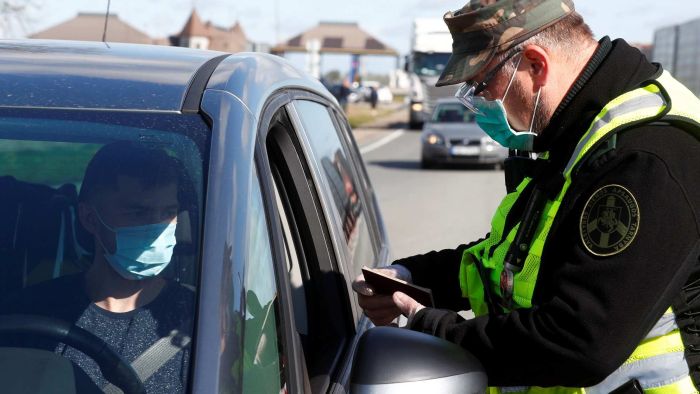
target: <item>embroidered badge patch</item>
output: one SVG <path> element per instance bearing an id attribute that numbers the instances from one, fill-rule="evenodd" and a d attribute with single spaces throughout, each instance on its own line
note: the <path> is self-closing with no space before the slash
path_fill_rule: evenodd
<path id="1" fill-rule="evenodd" d="M 638 232 L 640 215 L 638 203 L 630 191 L 622 186 L 613 184 L 605 186 L 596 191 L 588 200 L 582 212 L 580 223 L 580 232 L 581 238 L 587 250 L 597 256 L 611 256 L 619 253 L 626 249 L 634 240 Z"/>

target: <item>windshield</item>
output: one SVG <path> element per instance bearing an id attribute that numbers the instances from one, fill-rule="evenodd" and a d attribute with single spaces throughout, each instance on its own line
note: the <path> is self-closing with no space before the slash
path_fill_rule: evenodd
<path id="1" fill-rule="evenodd" d="M 459 123 L 474 122 L 474 114 L 463 105 L 460 103 L 445 103 L 443 104 L 438 104 L 433 113 L 432 122 L 439 123 Z"/>
<path id="2" fill-rule="evenodd" d="M 439 76 L 445 68 L 451 54 L 449 53 L 425 53 L 417 52 L 413 54 L 413 68 L 416 74 L 420 76 Z"/>
<path id="3" fill-rule="evenodd" d="M 197 287 L 200 224 L 202 217 L 203 175 L 207 158 L 208 128 L 200 117 L 192 115 L 91 111 L 23 110 L 0 111 L 0 308 L 5 327 L 15 327 L 14 331 L 0 331 L 0 358 L 21 355 L 35 366 L 39 357 L 54 371 L 69 371 L 79 386 L 106 389 L 117 382 L 104 376 L 101 371 L 113 371 L 115 367 L 99 349 L 105 344 L 143 377 L 146 392 L 185 392 Z M 136 359 L 150 353 L 151 360 L 159 367 L 150 372 L 140 371 Z M 69 335 L 60 335 L 60 327 L 78 326 L 89 333 L 87 340 L 70 329 Z M 167 357 L 157 356 L 159 344 L 177 344 Z M 67 362 L 81 368 L 75 370 L 58 368 Z M 21 369 L 30 379 L 31 369 Z"/>

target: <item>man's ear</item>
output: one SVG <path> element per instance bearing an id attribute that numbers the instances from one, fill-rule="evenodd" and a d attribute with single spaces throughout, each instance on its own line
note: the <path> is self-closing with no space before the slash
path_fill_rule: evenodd
<path id="1" fill-rule="evenodd" d="M 80 222 L 84 229 L 89 233 L 93 235 L 97 233 L 99 225 L 95 210 L 91 205 L 81 201 L 78 205 L 78 214 Z"/>
<path id="2" fill-rule="evenodd" d="M 551 53 L 544 48 L 537 45 L 527 45 L 523 50 L 523 56 L 528 66 L 528 71 L 531 77 L 533 84 L 533 94 L 546 85 L 551 77 L 551 71 L 550 67 L 552 59 L 551 57 Z"/>

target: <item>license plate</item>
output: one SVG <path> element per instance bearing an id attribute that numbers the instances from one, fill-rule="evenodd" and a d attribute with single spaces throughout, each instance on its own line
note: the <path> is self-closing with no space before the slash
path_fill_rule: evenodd
<path id="1" fill-rule="evenodd" d="M 479 147 L 471 146 L 455 146 L 451 148 L 451 154 L 454 156 L 474 156 L 478 155 L 480 150 Z"/>

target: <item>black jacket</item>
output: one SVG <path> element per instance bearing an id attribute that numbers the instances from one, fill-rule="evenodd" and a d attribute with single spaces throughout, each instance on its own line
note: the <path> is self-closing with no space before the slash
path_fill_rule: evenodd
<path id="1" fill-rule="evenodd" d="M 582 166 L 563 202 L 545 246 L 531 309 L 520 309 L 507 314 L 465 320 L 454 311 L 468 308 L 468 301 L 460 296 L 458 273 L 462 252 L 470 245 L 397 260 L 411 271 L 415 283 L 433 289 L 437 309 L 425 308 L 410 323 L 410 328 L 435 335 L 459 344 L 477 356 L 485 367 L 491 386 L 554 386 L 585 387 L 599 383 L 623 363 L 669 306 L 674 305 L 686 344 L 700 342 L 692 333 L 695 322 L 691 317 L 680 322 L 684 312 L 700 310 L 693 281 L 700 279 L 700 141 L 672 124 L 647 124 L 618 133 L 616 147 Z M 538 170 L 533 183 L 547 182 L 565 166 L 579 140 L 587 130 L 593 119 L 609 101 L 661 74 L 660 66 L 649 63 L 641 53 L 620 39 L 612 42 L 606 37 L 601 42 L 595 55 L 556 111 L 550 123 L 535 143 L 535 150 L 551 152 L 550 164 Z M 622 185 L 636 199 L 639 209 L 639 227 L 635 237 L 623 251 L 608 257 L 596 256 L 585 247 L 580 228 L 581 218 L 587 202 L 596 191 L 607 185 Z M 686 355 L 692 368 L 700 362 L 691 352 Z M 520 201 L 511 209 L 511 215 L 522 214 Z M 697 387 L 698 375 L 691 370 Z"/>

